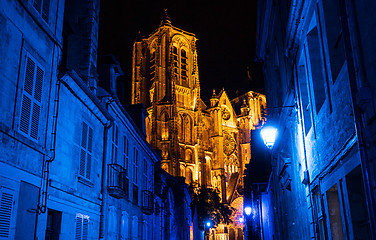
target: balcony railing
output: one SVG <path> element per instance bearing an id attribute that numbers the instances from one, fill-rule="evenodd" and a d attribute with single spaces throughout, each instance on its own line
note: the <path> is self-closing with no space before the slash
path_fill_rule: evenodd
<path id="1" fill-rule="evenodd" d="M 147 190 L 143 190 L 142 193 L 142 209 L 143 213 L 144 213 L 148 215 L 152 214 L 154 211 L 154 197 L 152 192 Z"/>
<path id="2" fill-rule="evenodd" d="M 125 169 L 121 166 L 117 164 L 108 164 L 108 191 L 110 195 L 116 198 L 129 198 L 129 181 L 126 175 L 126 173 Z"/>

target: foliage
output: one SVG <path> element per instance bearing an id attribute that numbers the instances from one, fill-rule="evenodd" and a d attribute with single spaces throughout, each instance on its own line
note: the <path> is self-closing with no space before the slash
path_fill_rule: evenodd
<path id="1" fill-rule="evenodd" d="M 219 190 L 211 188 L 204 187 L 206 186 L 196 187 L 190 186 L 190 189 L 192 197 L 192 209 L 197 208 L 197 212 L 199 224 L 202 229 L 206 221 L 211 221 L 215 227 L 220 223 L 224 223 L 227 224 L 232 222 L 230 218 L 231 215 L 234 210 L 232 207 L 225 203 L 222 203 L 219 194 Z"/>

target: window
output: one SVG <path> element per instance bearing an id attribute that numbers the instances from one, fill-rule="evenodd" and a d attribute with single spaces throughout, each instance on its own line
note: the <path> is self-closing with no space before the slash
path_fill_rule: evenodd
<path id="1" fill-rule="evenodd" d="M 318 26 L 314 26 L 307 35 L 307 56 L 309 56 L 310 68 L 311 78 L 312 83 L 315 102 L 316 109 L 316 113 L 319 112 L 324 102 L 326 97 L 325 92 L 325 85 L 324 76 L 325 66 L 323 65 L 321 53 L 319 33 L 317 27 Z M 313 17 L 311 24 L 316 24 L 316 19 L 317 18 Z"/>
<path id="2" fill-rule="evenodd" d="M 324 215 L 322 209 L 322 204 L 320 191 L 317 187 L 313 192 L 313 201 L 314 213 L 315 233 L 317 237 L 318 240 L 324 240 L 326 239 Z"/>
<path id="3" fill-rule="evenodd" d="M 301 55 L 298 67 L 298 78 L 300 94 L 301 101 L 301 105 L 303 114 L 305 133 L 307 135 L 312 126 L 311 113 L 311 107 L 309 93 L 309 86 L 307 80 L 307 74 L 306 76 L 307 71 L 305 61 L 304 51 Z"/>
<path id="4" fill-rule="evenodd" d="M 46 234 L 46 240 L 50 240 L 59 239 L 61 224 L 62 212 L 53 210 L 52 209 L 48 209 L 47 219 Z"/>
<path id="5" fill-rule="evenodd" d="M 133 216 L 132 219 L 132 240 L 137 240 L 138 238 L 138 220 L 137 216 Z"/>
<path id="6" fill-rule="evenodd" d="M 339 73 L 344 63 L 345 59 L 344 42 L 342 34 L 340 19 L 340 12 L 339 1 L 322 1 L 324 12 L 325 23 L 326 33 L 326 37 L 328 46 L 329 56 L 331 71 L 333 82 L 337 79 Z"/>
<path id="7" fill-rule="evenodd" d="M 144 240 L 148 240 L 149 238 L 147 237 L 148 229 L 148 224 L 146 220 L 143 221 L 142 230 L 142 235 L 143 233 L 142 239 Z"/>
<path id="8" fill-rule="evenodd" d="M 177 78 L 177 83 L 182 86 L 189 87 L 188 74 L 188 58 L 187 53 L 184 49 L 178 50 L 177 47 L 173 46 L 172 52 L 173 58 L 173 72 Z"/>
<path id="9" fill-rule="evenodd" d="M 181 51 L 181 83 L 184 86 L 188 87 L 188 73 L 187 75 L 188 69 L 188 60 L 186 51 L 183 48 Z"/>
<path id="10" fill-rule="evenodd" d="M 143 164 L 143 169 L 144 179 L 145 185 L 144 183 L 145 188 L 143 189 L 148 190 L 149 185 L 148 182 L 149 181 L 148 178 L 148 164 L 146 159 L 144 157 Z"/>
<path id="11" fill-rule="evenodd" d="M 37 12 L 41 15 L 44 20 L 48 23 L 49 17 L 50 0 L 34 0 L 33 2 L 33 6 Z"/>
<path id="12" fill-rule="evenodd" d="M 125 175 L 128 176 L 128 169 L 129 161 L 128 144 L 129 146 L 128 140 L 125 135 L 124 137 L 123 135 L 123 166 L 125 170 Z"/>
<path id="13" fill-rule="evenodd" d="M 109 206 L 108 219 L 108 238 L 109 240 L 113 240 L 118 239 L 117 236 L 117 222 L 118 224 L 117 217 L 117 208 L 114 206 Z"/>
<path id="14" fill-rule="evenodd" d="M 132 190 L 133 198 L 133 203 L 137 205 L 138 205 L 138 197 L 139 193 L 138 188 L 138 153 L 137 149 L 134 146 L 134 150 L 133 167 L 133 176 L 132 174 L 133 186 Z"/>
<path id="15" fill-rule="evenodd" d="M 43 83 L 44 75 L 44 71 L 40 64 L 33 59 L 28 55 L 26 59 L 25 76 L 23 88 L 21 108 L 20 118 L 19 129 L 22 133 L 30 137 L 35 140 L 38 140 L 39 126 L 41 112 L 42 92 Z"/>
<path id="16" fill-rule="evenodd" d="M 153 51 L 150 55 L 150 63 L 149 61 L 150 67 L 150 74 L 151 80 L 152 82 L 155 78 L 156 68 L 156 57 L 155 50 L 153 50 Z"/>
<path id="17" fill-rule="evenodd" d="M 82 125 L 81 143 L 80 146 L 80 156 L 79 171 L 79 175 L 88 179 L 90 179 L 91 171 L 92 152 L 93 138 L 93 130 L 87 123 L 83 122 Z"/>
<path id="18" fill-rule="evenodd" d="M 121 239 L 129 239 L 129 217 L 127 212 L 123 211 L 122 213 L 121 220 L 121 229 L 120 231 Z"/>
<path id="19" fill-rule="evenodd" d="M 75 240 L 88 240 L 88 234 L 89 220 L 89 216 L 80 214 L 77 214 L 76 217 L 76 225 Z"/>
<path id="20" fill-rule="evenodd" d="M 112 129 L 113 130 L 112 133 L 112 163 L 118 164 L 118 150 L 119 146 L 118 135 L 118 127 L 115 123 Z"/>
<path id="21" fill-rule="evenodd" d="M 139 183 L 138 182 L 138 175 L 137 177 L 138 173 L 138 152 L 136 148 L 134 146 L 134 151 L 133 166 L 133 177 L 132 179 L 135 184 Z"/>
<path id="22" fill-rule="evenodd" d="M 11 237 L 10 231 L 12 219 L 13 206 L 14 196 L 13 192 L 10 191 L 2 187 L 0 187 L 0 239 L 5 238 L 7 239 Z"/>

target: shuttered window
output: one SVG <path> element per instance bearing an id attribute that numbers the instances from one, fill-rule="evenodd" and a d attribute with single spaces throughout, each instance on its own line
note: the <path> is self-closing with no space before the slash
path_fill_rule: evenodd
<path id="1" fill-rule="evenodd" d="M 91 173 L 92 152 L 93 140 L 93 128 L 90 127 L 87 123 L 83 122 L 82 124 L 81 141 L 80 147 L 79 172 L 80 176 L 90 179 Z"/>
<path id="2" fill-rule="evenodd" d="M 26 60 L 25 76 L 24 81 L 22 98 L 20 118 L 19 129 L 22 133 L 30 137 L 35 140 L 38 140 L 39 127 L 41 111 L 42 91 L 44 76 L 44 70 L 35 60 L 28 56 Z"/>
<path id="3" fill-rule="evenodd" d="M 84 215 L 80 214 L 77 214 L 76 217 L 76 222 L 75 240 L 88 240 L 88 234 L 89 220 L 89 216 Z"/>
<path id="4" fill-rule="evenodd" d="M 47 23 L 48 23 L 49 16 L 50 0 L 34 0 L 33 5 L 33 6 L 36 10 Z"/>
<path id="5" fill-rule="evenodd" d="M 10 237 L 10 229 L 12 216 L 13 202 L 13 198 L 14 198 L 13 194 L 9 191 L 5 191 L 5 190 L 0 188 L 0 237 L 1 239 Z"/>

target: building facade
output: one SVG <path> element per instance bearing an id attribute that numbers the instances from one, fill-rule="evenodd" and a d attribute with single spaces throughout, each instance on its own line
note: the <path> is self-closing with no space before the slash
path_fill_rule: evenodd
<path id="1" fill-rule="evenodd" d="M 97 63 L 99 1 L 79 0 L 25 0 L 9 1 L 0 2 L 0 24 L 1 28 L 0 49 L 1 66 L 0 85 L 0 130 L 1 138 L 0 151 L 3 155 L 0 159 L 0 239 L 70 239 L 81 240 L 104 239 L 188 239 L 191 220 L 189 206 L 191 200 L 185 183 L 160 170 L 160 156 L 146 141 L 145 122 L 146 112 L 141 105 L 123 106 L 116 96 L 116 79 L 122 72 L 117 61 L 107 56 Z M 163 173 L 168 181 L 160 180 Z M 180 220 L 176 214 L 185 217 Z"/>
<path id="2" fill-rule="evenodd" d="M 161 150 L 162 154 L 161 167 L 167 172 L 174 176 L 185 177 L 185 183 L 197 186 L 206 186 L 216 188 L 220 191 L 221 200 L 230 204 L 239 211 L 233 216 L 234 222 L 230 229 L 223 225 L 216 229 L 216 239 L 222 237 L 227 238 L 230 234 L 230 239 L 241 239 L 243 224 L 237 221 L 238 215 L 242 215 L 243 196 L 242 196 L 244 167 L 251 160 L 250 143 L 250 131 L 263 124 L 264 119 L 262 113 L 266 105 L 265 96 L 255 92 L 249 92 L 231 101 L 224 90 L 217 94 L 213 90 L 213 94 L 207 106 L 200 96 L 200 87 L 196 43 L 197 39 L 195 35 L 173 26 L 166 12 L 159 27 L 147 37 L 141 38 L 134 43 L 133 58 L 132 103 L 137 104 L 141 103 L 145 105 L 149 115 L 146 121 L 147 138 L 153 148 Z"/>
<path id="3" fill-rule="evenodd" d="M 264 239 L 375 239 L 375 143 L 374 138 L 375 122 L 371 120 L 375 117 L 375 93 L 374 68 L 371 63 L 376 60 L 372 53 L 376 51 L 373 41 L 375 34 L 371 27 L 376 25 L 374 14 L 376 7 L 374 1 L 350 1 L 346 0 L 332 1 L 314 0 L 310 1 L 260 1 L 258 5 L 258 35 L 257 56 L 263 64 L 267 93 L 268 107 L 276 107 L 268 111 L 268 122 L 278 127 L 279 134 L 278 139 L 271 151 L 272 172 L 268 187 L 263 193 L 265 197 L 263 217 L 268 216 L 272 218 L 272 222 L 264 223 Z"/>

